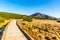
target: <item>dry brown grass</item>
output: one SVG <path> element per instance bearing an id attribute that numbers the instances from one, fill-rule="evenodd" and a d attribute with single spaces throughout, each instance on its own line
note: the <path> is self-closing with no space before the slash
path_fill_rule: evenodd
<path id="1" fill-rule="evenodd" d="M 21 19 L 19 20 L 18 21 L 18 22 L 23 29 L 24 30 L 32 37 L 35 39 L 33 40 L 60 40 L 60 23 L 56 22 L 58 21 L 52 20 L 39 20 L 33 19 L 33 21 L 31 22 L 24 21 Z"/>

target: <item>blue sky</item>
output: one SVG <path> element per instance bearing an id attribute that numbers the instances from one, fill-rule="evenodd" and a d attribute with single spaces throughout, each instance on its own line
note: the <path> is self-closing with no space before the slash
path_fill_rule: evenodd
<path id="1" fill-rule="evenodd" d="M 18 13 L 19 14 L 30 15 L 35 13 L 38 12 L 52 16 L 57 17 L 59 17 L 60 19 L 60 0 L 0 0 L 0 11 L 9 12 Z"/>

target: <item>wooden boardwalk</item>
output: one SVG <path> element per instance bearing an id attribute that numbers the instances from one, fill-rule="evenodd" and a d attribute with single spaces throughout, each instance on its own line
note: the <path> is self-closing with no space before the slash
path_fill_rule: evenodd
<path id="1" fill-rule="evenodd" d="M 16 24 L 16 20 L 12 20 L 6 27 L 4 32 L 3 33 L 2 39 L 0 40 L 27 40 L 27 39 L 24 35 L 20 30 Z"/>

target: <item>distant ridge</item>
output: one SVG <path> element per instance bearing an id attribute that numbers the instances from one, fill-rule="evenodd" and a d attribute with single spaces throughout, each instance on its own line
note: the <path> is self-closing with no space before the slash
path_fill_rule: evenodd
<path id="1" fill-rule="evenodd" d="M 57 18 L 47 15 L 37 12 L 37 13 L 30 15 L 32 16 L 41 18 L 48 19 L 57 20 Z"/>
<path id="2" fill-rule="evenodd" d="M 4 20 L 7 19 L 22 19 L 26 20 L 24 19 L 28 20 L 29 17 L 29 20 L 33 18 L 38 19 L 45 19 L 56 20 L 60 20 L 60 18 L 57 18 L 44 14 L 38 12 L 31 15 L 30 16 L 26 15 L 19 14 L 6 12 L 0 12 L 0 19 Z"/>
<path id="3" fill-rule="evenodd" d="M 60 20 L 60 18 L 57 18 L 57 20 Z"/>

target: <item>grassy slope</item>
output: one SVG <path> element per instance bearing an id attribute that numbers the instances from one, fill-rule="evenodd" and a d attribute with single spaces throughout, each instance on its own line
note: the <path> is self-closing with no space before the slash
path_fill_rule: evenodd
<path id="1" fill-rule="evenodd" d="M 12 19 L 20 17 L 20 15 L 11 13 L 4 12 L 0 12 L 0 17 L 7 19 Z"/>

